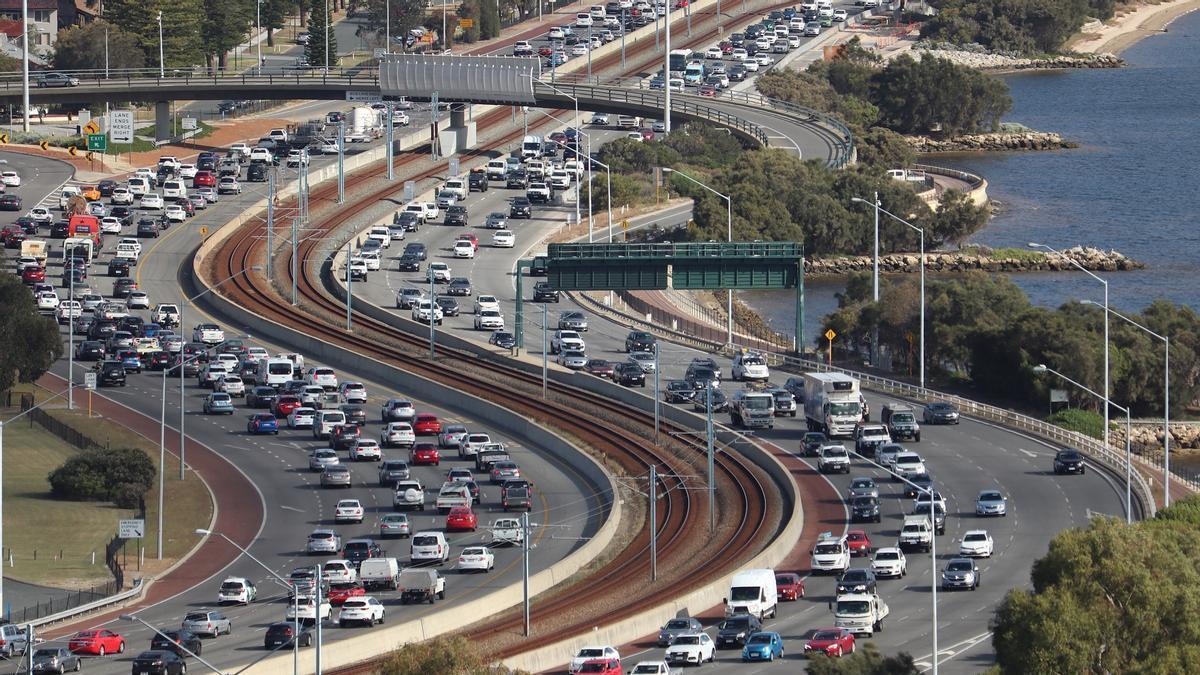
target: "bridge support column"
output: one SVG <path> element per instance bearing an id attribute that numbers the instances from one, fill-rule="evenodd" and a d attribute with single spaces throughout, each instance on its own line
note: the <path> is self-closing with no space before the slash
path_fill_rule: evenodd
<path id="1" fill-rule="evenodd" d="M 171 139 L 172 135 L 172 122 L 170 101 L 159 101 L 155 103 L 155 141 L 166 141 Z"/>
<path id="2" fill-rule="evenodd" d="M 442 155 L 447 156 L 473 148 L 477 142 L 476 133 L 476 123 L 468 118 L 468 105 L 454 103 L 451 107 L 450 123 L 449 127 L 439 132 L 439 137 Z"/>

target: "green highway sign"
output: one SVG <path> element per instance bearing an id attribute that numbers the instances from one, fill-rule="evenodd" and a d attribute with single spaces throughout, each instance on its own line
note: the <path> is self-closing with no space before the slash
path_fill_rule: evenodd
<path id="1" fill-rule="evenodd" d="M 107 145 L 107 138 L 105 134 L 88 134 L 87 139 L 87 149 L 90 151 L 98 151 L 102 152 L 106 151 Z"/>

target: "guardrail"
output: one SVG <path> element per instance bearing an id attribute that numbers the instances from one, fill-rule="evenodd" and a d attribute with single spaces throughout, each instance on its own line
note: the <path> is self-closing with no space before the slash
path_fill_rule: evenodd
<path id="1" fill-rule="evenodd" d="M 951 177 L 967 182 L 972 190 L 981 186 L 985 181 L 981 176 L 964 171 L 941 166 L 921 164 L 914 164 L 913 167 L 924 172 Z"/>
<path id="2" fill-rule="evenodd" d="M 68 92 L 78 88 L 99 89 L 113 89 L 143 87 L 187 87 L 209 85 L 215 86 L 232 85 L 265 87 L 292 84 L 309 86 L 316 85 L 339 86 L 379 86 L 380 81 L 377 73 L 373 71 L 366 72 L 346 70 L 335 72 L 306 71 L 293 73 L 263 74 L 215 74 L 181 71 L 160 77 L 156 70 L 153 74 L 128 74 L 121 76 L 98 76 L 78 77 L 78 84 L 67 87 L 33 87 L 41 91 L 47 89 L 60 90 Z M 0 91 L 10 93 L 20 90 L 23 86 L 20 79 L 2 78 L 0 82 Z"/>

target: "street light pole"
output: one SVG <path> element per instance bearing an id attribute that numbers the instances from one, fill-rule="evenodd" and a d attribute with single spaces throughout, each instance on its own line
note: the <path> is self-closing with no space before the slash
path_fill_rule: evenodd
<path id="1" fill-rule="evenodd" d="M 543 314 L 542 319 L 543 354 L 542 375 L 542 396 L 545 401 L 547 397 L 548 365 L 548 341 L 547 337 L 548 329 L 548 307 L 546 303 L 542 303 Z"/>
<path id="2" fill-rule="evenodd" d="M 1170 426 L 1170 391 L 1169 368 L 1170 341 L 1168 336 L 1160 335 L 1142 324 L 1115 310 L 1106 309 L 1106 313 L 1110 313 L 1156 338 L 1164 341 L 1164 441 L 1164 478 L 1163 491 L 1164 507 L 1170 506 L 1170 441 L 1171 437 Z M 1089 300 L 1082 300 L 1083 303 L 1101 307 L 1099 303 Z"/>
<path id="3" fill-rule="evenodd" d="M 731 197 L 716 190 L 704 183 L 676 169 L 663 166 L 662 171 L 680 176 L 725 200 L 727 204 L 727 241 L 732 244 L 732 220 Z M 734 318 L 732 300 L 732 289 L 727 289 L 727 345 L 734 345 L 733 330 Z"/>
<path id="4" fill-rule="evenodd" d="M 23 75 L 22 88 L 23 131 L 27 133 L 30 131 L 30 107 L 29 42 L 28 38 L 29 28 L 28 0 L 21 0 L 22 49 L 22 71 Z"/>
<path id="5" fill-rule="evenodd" d="M 263 65 L 262 46 L 261 33 L 262 29 L 261 24 L 261 4 L 262 0 L 256 0 L 256 31 L 259 35 L 255 36 L 257 48 L 258 68 L 259 75 L 261 74 Z"/>
<path id="6" fill-rule="evenodd" d="M 1126 462 L 1127 466 L 1126 485 L 1126 511 L 1127 523 L 1132 523 L 1132 465 L 1131 442 L 1131 417 L 1129 408 L 1119 405 L 1093 390 L 1057 371 L 1043 364 L 1039 364 L 1032 369 L 1034 373 L 1051 373 L 1071 384 L 1102 400 L 1106 407 L 1114 407 L 1126 413 Z"/>
<path id="7" fill-rule="evenodd" d="M 164 54 L 162 12 L 158 10 L 157 15 L 157 20 L 159 35 L 160 67 L 160 78 L 165 77 L 165 59 Z"/>

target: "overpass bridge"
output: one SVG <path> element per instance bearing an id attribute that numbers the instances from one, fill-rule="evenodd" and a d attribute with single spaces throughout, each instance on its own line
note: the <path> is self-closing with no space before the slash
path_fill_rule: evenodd
<path id="1" fill-rule="evenodd" d="M 182 100 L 256 99 L 261 100 L 381 100 L 404 98 L 428 102 L 435 94 L 439 102 L 452 104 L 451 129 L 467 126 L 466 104 L 521 105 L 584 111 L 661 118 L 666 107 L 666 91 L 648 89 L 646 77 L 604 82 L 587 78 L 547 80 L 532 69 L 525 76 L 524 88 L 477 86 L 465 79 L 456 84 L 443 84 L 441 91 L 431 92 L 428 85 L 400 83 L 386 62 L 380 68 L 298 72 L 274 74 L 242 74 L 169 71 L 162 75 L 156 70 L 65 72 L 78 83 L 69 87 L 30 87 L 30 103 L 119 103 L 132 101 L 155 102 L 159 131 L 169 135 L 169 101 Z M 840 122 L 816 111 L 753 94 L 726 91 L 713 98 L 673 91 L 670 97 L 671 119 L 706 121 L 727 128 L 730 132 L 758 145 L 797 152 L 804 159 L 820 159 L 837 168 L 855 161 L 852 135 Z M 0 102 L 20 105 L 24 91 L 20 76 L 0 78 Z M 452 57 L 465 61 L 471 57 Z"/>

